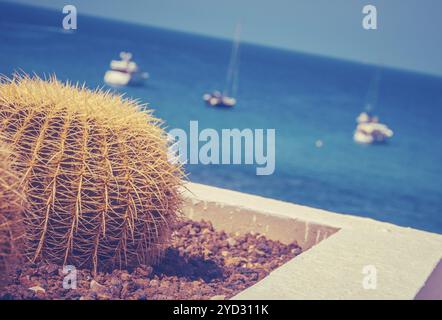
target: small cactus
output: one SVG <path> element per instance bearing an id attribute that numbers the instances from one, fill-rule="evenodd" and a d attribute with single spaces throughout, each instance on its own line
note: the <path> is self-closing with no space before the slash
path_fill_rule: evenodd
<path id="1" fill-rule="evenodd" d="M 28 202 L 25 216 L 27 253 L 32 261 L 40 259 L 56 263 L 91 268 L 95 271 L 100 267 L 122 267 L 156 263 L 169 243 L 172 228 L 179 217 L 181 201 L 180 188 L 183 175 L 181 167 L 168 161 L 168 141 L 160 121 L 152 116 L 150 111 L 141 111 L 144 106 L 135 101 L 100 90 L 92 91 L 82 86 L 61 83 L 53 77 L 46 81 L 36 77 L 17 76 L 12 79 L 2 79 L 0 86 L 0 130 L 17 153 L 18 161 L 16 168 L 23 176 L 22 183 Z"/>
<path id="2" fill-rule="evenodd" d="M 0 287 L 4 284 L 10 271 L 20 259 L 20 239 L 23 235 L 23 229 L 20 228 L 21 222 L 20 214 L 23 203 L 23 196 L 19 189 L 19 179 L 17 175 L 11 168 L 11 152 L 4 144 L 0 144 Z"/>

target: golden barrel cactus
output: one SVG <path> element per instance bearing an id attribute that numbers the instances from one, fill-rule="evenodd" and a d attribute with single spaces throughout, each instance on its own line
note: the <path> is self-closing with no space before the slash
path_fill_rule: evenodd
<path id="1" fill-rule="evenodd" d="M 18 159 L 17 170 L 23 174 L 22 181 L 28 204 L 25 214 L 27 252 L 33 262 L 39 259 L 61 264 L 71 264 L 78 268 L 118 268 L 140 264 L 152 264 L 158 261 L 169 241 L 172 228 L 180 216 L 182 168 L 168 160 L 168 140 L 159 120 L 152 116 L 150 111 L 143 111 L 144 105 L 111 93 L 98 90 L 92 91 L 84 87 L 61 83 L 53 77 L 46 81 L 36 77 L 17 76 L 12 79 L 3 79 L 0 84 L 0 129 L 17 152 Z"/>
<path id="2" fill-rule="evenodd" d="M 20 183 L 18 176 L 11 167 L 11 152 L 2 142 L 0 145 L 0 286 L 2 286 L 6 280 L 8 274 L 19 260 L 20 256 L 20 241 L 23 235 L 21 225 L 22 220 L 20 215 L 23 203 L 23 196 L 19 188 Z"/>

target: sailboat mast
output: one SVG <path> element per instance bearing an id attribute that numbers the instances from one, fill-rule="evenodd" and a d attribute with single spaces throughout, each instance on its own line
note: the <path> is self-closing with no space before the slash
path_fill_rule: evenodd
<path id="1" fill-rule="evenodd" d="M 369 89 L 366 96 L 366 104 L 365 108 L 367 112 L 373 111 L 374 108 L 377 107 L 379 94 L 379 88 L 381 77 L 381 70 L 378 66 L 373 77 L 370 82 L 369 87 Z"/>
<path id="2" fill-rule="evenodd" d="M 240 40 L 241 26 L 238 22 L 235 29 L 234 41 L 233 41 L 231 53 L 229 65 L 227 72 L 226 81 L 226 85 L 222 95 L 228 96 L 232 95 L 232 96 L 236 94 L 236 89 L 238 77 L 238 66 L 239 48 Z"/>

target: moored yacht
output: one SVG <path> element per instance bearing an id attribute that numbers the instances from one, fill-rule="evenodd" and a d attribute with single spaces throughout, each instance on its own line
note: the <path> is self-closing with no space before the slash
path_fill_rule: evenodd
<path id="1" fill-rule="evenodd" d="M 356 143 L 366 144 L 383 143 L 393 136 L 393 132 L 387 125 L 380 123 L 378 117 L 372 116 L 366 112 L 362 112 L 357 119 L 358 124 L 353 137 Z"/>
<path id="2" fill-rule="evenodd" d="M 142 85 L 148 77 L 148 73 L 140 71 L 138 66 L 132 59 L 132 54 L 128 52 L 121 52 L 120 55 L 121 60 L 112 60 L 110 64 L 111 69 L 106 72 L 104 76 L 104 81 L 109 85 L 117 86 L 136 85 Z"/>

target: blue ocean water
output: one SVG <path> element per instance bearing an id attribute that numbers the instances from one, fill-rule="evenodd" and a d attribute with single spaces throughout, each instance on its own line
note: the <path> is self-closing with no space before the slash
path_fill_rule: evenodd
<path id="1" fill-rule="evenodd" d="M 254 167 L 239 165 L 187 165 L 190 180 L 339 212 L 364 216 L 401 225 L 442 233 L 442 78 L 376 67 L 247 44 L 241 45 L 241 61 L 237 108 L 233 110 L 219 110 L 205 107 L 200 96 L 207 91 L 223 87 L 231 46 L 228 41 L 84 16 L 79 16 L 77 31 L 67 33 L 61 29 L 62 13 L 0 2 L 0 73 L 10 75 L 17 69 L 41 75 L 55 73 L 59 79 L 84 82 L 91 88 L 104 85 L 103 76 L 111 59 L 118 58 L 118 53 L 123 50 L 131 51 L 136 61 L 150 73 L 151 77 L 146 86 L 119 89 L 127 95 L 149 103 L 157 116 L 165 120 L 168 127 L 188 129 L 190 120 L 198 120 L 200 128 L 276 128 L 276 171 L 271 176 L 256 176 Z M 352 139 L 356 116 L 361 112 L 367 102 L 373 77 L 378 71 L 381 75 L 375 111 L 396 133 L 389 145 L 375 146 L 363 146 L 355 144 Z M 314 141 L 323 140 L 323 148 L 317 148 Z"/>

